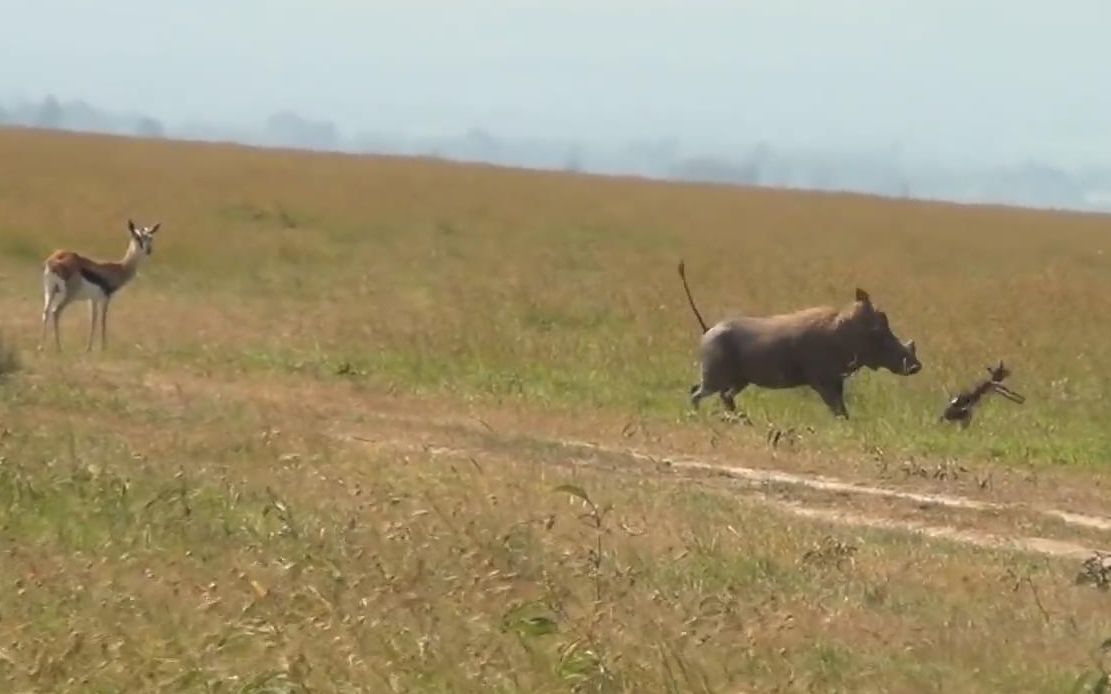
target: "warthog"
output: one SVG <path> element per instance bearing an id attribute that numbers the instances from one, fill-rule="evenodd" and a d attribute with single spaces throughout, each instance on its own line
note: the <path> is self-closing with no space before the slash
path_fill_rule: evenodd
<path id="1" fill-rule="evenodd" d="M 696 409 L 701 399 L 717 393 L 728 411 L 736 411 L 734 399 L 748 385 L 777 389 L 809 386 L 817 392 L 835 416 L 849 418 L 843 396 L 845 378 L 864 366 L 874 370 L 882 367 L 896 374 L 908 376 L 919 372 L 923 366 L 917 357 L 914 341 L 902 342 L 892 333 L 886 314 L 874 307 L 867 292 L 857 288 L 855 301 L 840 310 L 828 307 L 813 307 L 791 313 L 762 317 L 739 316 L 708 327 L 694 302 L 686 279 L 684 263 L 680 260 L 679 273 L 691 308 L 703 331 L 700 343 L 701 383 L 691 386 L 690 401 Z"/>

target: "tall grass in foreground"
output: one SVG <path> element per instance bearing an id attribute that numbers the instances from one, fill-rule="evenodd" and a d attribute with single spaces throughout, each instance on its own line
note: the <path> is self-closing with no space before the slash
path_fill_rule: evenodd
<path id="1" fill-rule="evenodd" d="M 1095 680 L 1091 651 L 1109 631 L 1104 592 L 1073 584 L 1074 567 L 875 532 L 834 531 L 767 511 L 715 486 L 562 467 L 559 452 L 502 448 L 470 457 L 366 450 L 329 441 L 301 404 L 264 405 L 260 400 L 188 399 L 152 392 L 134 408 L 107 406 L 116 390 L 103 384 L 86 395 L 98 408 L 83 411 L 58 384 L 46 384 L 3 413 L 7 433 L 0 438 L 0 586 L 0 676 L 16 691 L 720 692 L 753 691 L 1062 691 L 1083 676 Z"/>

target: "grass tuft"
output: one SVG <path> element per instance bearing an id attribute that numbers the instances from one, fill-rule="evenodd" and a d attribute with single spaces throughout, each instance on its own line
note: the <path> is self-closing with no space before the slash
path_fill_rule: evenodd
<path id="1" fill-rule="evenodd" d="M 0 333 L 0 378 L 7 376 L 19 370 L 20 366 L 20 361 L 18 353 L 15 347 L 7 337 L 2 333 Z"/>

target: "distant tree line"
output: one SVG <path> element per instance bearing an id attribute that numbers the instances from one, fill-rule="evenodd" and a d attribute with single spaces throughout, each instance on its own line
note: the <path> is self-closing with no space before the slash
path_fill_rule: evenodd
<path id="1" fill-rule="evenodd" d="M 40 101 L 21 103 L 0 108 L 0 123 L 19 126 L 128 135 L 159 138 L 165 136 L 164 126 L 159 120 L 145 115 L 124 115 L 105 112 L 81 100 L 61 101 L 53 95 L 48 95 Z"/>
<path id="2" fill-rule="evenodd" d="M 62 101 L 50 94 L 40 100 L 0 106 L 0 124 L 156 138 L 232 141 L 249 145 L 433 157 L 533 168 L 607 174 L 633 174 L 668 179 L 758 186 L 853 191 L 896 197 L 917 197 L 1081 209 L 1111 209 L 1111 168 L 1071 172 L 1037 162 L 1006 166 L 985 166 L 976 170 L 906 164 L 900 143 L 868 153 L 859 153 L 789 150 L 759 140 L 748 147 L 686 153 L 674 137 L 589 147 L 569 139 L 503 138 L 480 127 L 465 128 L 459 134 L 428 137 L 378 133 L 372 130 L 346 138 L 331 121 L 309 119 L 290 110 L 279 110 L 257 126 L 238 131 L 226 126 L 198 123 L 169 128 L 150 115 L 106 112 L 80 100 Z"/>

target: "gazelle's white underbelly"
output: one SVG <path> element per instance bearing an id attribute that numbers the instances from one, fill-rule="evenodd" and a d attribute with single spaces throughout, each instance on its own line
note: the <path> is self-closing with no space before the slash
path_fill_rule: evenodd
<path id="1" fill-rule="evenodd" d="M 108 298 L 104 291 L 97 285 L 86 280 L 80 275 L 71 278 L 68 283 L 53 273 L 47 272 L 45 276 L 47 280 L 53 283 L 58 290 L 58 295 L 64 295 L 68 302 L 83 301 L 103 302 Z"/>
<path id="2" fill-rule="evenodd" d="M 79 277 L 77 282 L 74 283 L 74 289 L 72 293 L 71 301 L 89 300 L 99 302 L 106 300 L 108 298 L 104 291 L 99 287 L 83 278 Z"/>

